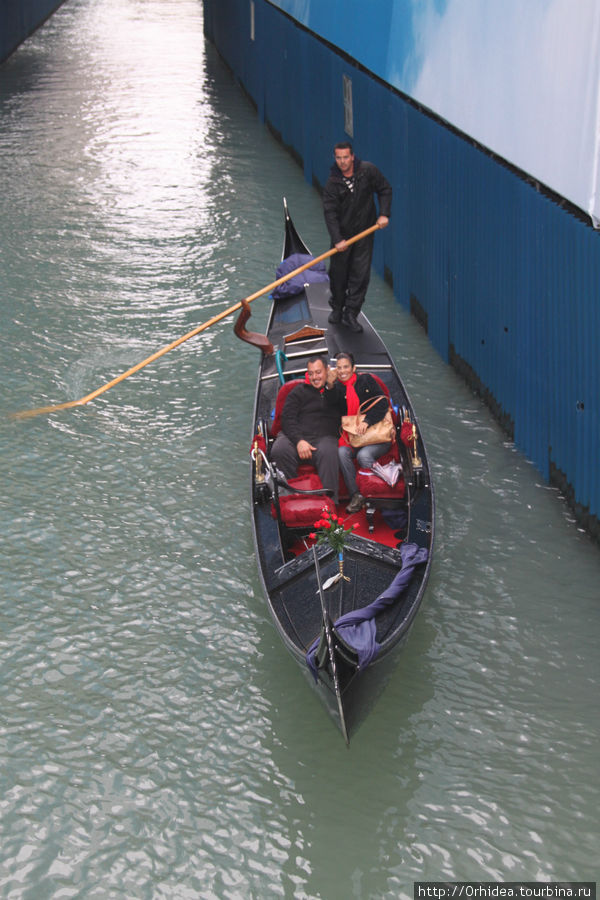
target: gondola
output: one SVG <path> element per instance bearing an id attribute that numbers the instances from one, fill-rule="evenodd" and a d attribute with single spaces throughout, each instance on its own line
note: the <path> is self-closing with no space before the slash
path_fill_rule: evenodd
<path id="1" fill-rule="evenodd" d="M 386 347 L 363 313 L 359 317 L 362 334 L 328 322 L 329 288 L 323 262 L 321 268 L 309 269 L 274 293 L 266 335 L 246 331 L 250 311 L 246 304 L 234 329 L 240 338 L 260 348 L 261 354 L 255 399 L 251 448 L 251 493 L 253 534 L 259 572 L 268 606 L 279 635 L 339 728 L 347 744 L 365 718 L 388 681 L 422 601 L 431 567 L 434 532 L 434 494 L 425 446 L 411 403 Z M 388 459 L 380 461 L 385 472 L 389 462 L 398 479 L 385 480 L 371 471 L 358 473 L 359 489 L 366 499 L 366 507 L 351 516 L 344 514 L 349 495 L 342 493 L 336 509 L 311 467 L 301 466 L 297 477 L 286 482 L 271 463 L 270 452 L 287 392 L 304 379 L 308 357 L 319 354 L 331 360 L 340 350 L 353 353 L 359 371 L 370 372 L 378 381 L 392 408 L 397 438 Z M 285 233 L 282 260 L 295 266 L 313 258 L 295 228 L 284 200 Z M 316 526 L 323 515 L 337 515 L 346 533 L 342 555 L 326 543 L 315 542 Z"/>

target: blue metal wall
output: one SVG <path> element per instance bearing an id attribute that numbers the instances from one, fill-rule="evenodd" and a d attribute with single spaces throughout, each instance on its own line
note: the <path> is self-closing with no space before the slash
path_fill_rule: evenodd
<path id="1" fill-rule="evenodd" d="M 4 60 L 58 8 L 64 0 L 0 0 L 0 63 Z"/>
<path id="2" fill-rule="evenodd" d="M 280 134 L 282 142 L 302 159 L 307 180 L 321 186 L 327 177 L 334 143 L 344 138 L 342 75 L 352 78 L 355 153 L 376 163 L 391 181 L 395 197 L 391 225 L 377 238 L 374 265 L 392 282 L 396 298 L 420 317 L 436 350 L 482 394 L 519 448 L 532 460 L 546 479 L 560 485 L 583 525 L 600 539 L 600 374 L 597 356 L 600 346 L 600 237 L 582 217 L 572 215 L 526 180 L 441 122 L 432 118 L 264 0 L 204 0 L 205 30 L 257 106 L 258 114 Z M 251 40 L 251 8 L 254 7 L 255 39 Z"/>

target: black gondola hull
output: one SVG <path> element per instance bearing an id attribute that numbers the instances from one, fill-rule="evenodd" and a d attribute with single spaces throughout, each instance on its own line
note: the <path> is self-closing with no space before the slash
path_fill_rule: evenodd
<path id="1" fill-rule="evenodd" d="M 319 668 L 316 682 L 305 655 L 324 634 L 324 619 L 317 575 L 311 553 L 290 546 L 290 535 L 275 515 L 270 492 L 257 483 L 255 465 L 252 471 L 252 519 L 256 555 L 264 591 L 274 623 L 283 641 L 348 741 L 366 717 L 390 678 L 422 600 L 429 575 L 434 531 L 434 497 L 425 449 L 413 408 L 387 349 L 364 315 L 359 316 L 364 331 L 358 334 L 328 322 L 330 293 L 327 283 L 311 284 L 294 296 L 274 301 L 270 312 L 267 335 L 274 348 L 285 352 L 284 364 L 274 353 L 261 358 L 254 410 L 254 434 L 262 430 L 268 433 L 272 422 L 282 373 L 286 380 L 303 378 L 308 357 L 318 353 L 331 361 L 340 350 L 353 353 L 360 371 L 376 374 L 387 386 L 394 409 L 405 412 L 415 424 L 416 441 L 414 459 L 419 465 L 413 468 L 413 457 L 404 449 L 404 471 L 407 488 L 405 506 L 408 522 L 403 543 L 425 548 L 427 560 L 415 568 L 413 577 L 400 598 L 376 617 L 378 652 L 374 660 L 362 669 L 334 635 L 333 658 Z M 348 539 L 344 553 L 344 573 L 350 581 L 342 580 L 322 592 L 328 615 L 334 623 L 342 614 L 364 607 L 384 591 L 402 567 L 402 544 L 353 535 Z M 325 584 L 338 571 L 338 561 L 333 551 L 319 553 L 320 576 Z M 284 256 L 294 252 L 308 252 L 287 217 Z"/>

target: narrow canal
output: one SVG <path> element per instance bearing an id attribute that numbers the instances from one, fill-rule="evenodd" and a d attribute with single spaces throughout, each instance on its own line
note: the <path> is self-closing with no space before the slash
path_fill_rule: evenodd
<path id="1" fill-rule="evenodd" d="M 422 423 L 436 478 L 438 513 L 436 558 L 430 589 L 392 683 L 348 751 L 279 642 L 262 599 L 249 527 L 248 445 L 257 351 L 235 340 L 229 321 L 206 331 L 83 408 L 15 422 L 8 412 L 81 397 L 272 279 L 281 248 L 283 195 L 302 235 L 316 253 L 328 247 L 318 194 L 265 128 L 202 33 L 202 4 L 193 0 L 70 0 L 0 68 L 0 187 L 1 541 L 0 894 L 4 897 L 411 898 L 414 880 L 594 880 L 597 871 L 598 809 L 600 551 L 577 527 L 559 497 L 504 437 L 484 406 L 436 356 L 423 333 L 376 277 L 365 310 L 392 351 Z M 267 299 L 253 303 L 252 328 L 262 329 Z"/>

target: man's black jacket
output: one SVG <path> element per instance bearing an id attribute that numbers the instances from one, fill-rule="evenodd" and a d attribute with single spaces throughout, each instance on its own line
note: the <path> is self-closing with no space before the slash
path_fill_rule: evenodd
<path id="1" fill-rule="evenodd" d="M 325 390 L 321 393 L 318 389 L 309 384 L 305 383 L 293 388 L 286 399 L 281 418 L 281 429 L 288 438 L 295 444 L 302 439 L 314 444 L 318 439 L 327 435 L 338 437 L 340 433 L 341 414 L 345 414 L 345 397 L 341 397 L 336 391 Z"/>

